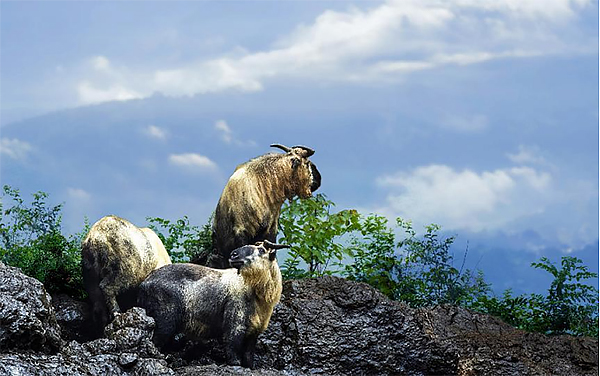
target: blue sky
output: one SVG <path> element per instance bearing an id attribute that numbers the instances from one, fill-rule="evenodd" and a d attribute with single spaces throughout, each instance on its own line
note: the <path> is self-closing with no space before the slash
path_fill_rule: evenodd
<path id="1" fill-rule="evenodd" d="M 481 267 L 498 289 L 541 290 L 543 281 L 532 275 L 529 264 L 541 256 L 577 255 L 598 270 L 598 2 L 583 0 L 518 1 L 514 0 L 416 1 L 356 1 L 99 2 L 9 1 L 0 3 L 0 112 L 0 180 L 27 193 L 43 189 L 65 205 L 65 227 L 71 231 L 80 229 L 85 215 L 93 221 L 107 214 L 119 214 L 141 225 L 148 216 L 172 218 L 188 215 L 197 225 L 205 222 L 216 204 L 222 187 L 237 164 L 268 151 L 269 143 L 306 144 L 318 150 L 313 159 L 323 174 L 322 192 L 342 207 L 412 220 L 417 227 L 434 222 L 457 237 L 457 253 L 469 247 L 471 267 Z"/>

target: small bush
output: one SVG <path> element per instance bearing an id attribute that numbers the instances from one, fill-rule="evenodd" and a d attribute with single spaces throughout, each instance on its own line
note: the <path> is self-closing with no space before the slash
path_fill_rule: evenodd
<path id="1" fill-rule="evenodd" d="M 389 228 L 387 218 L 376 215 L 362 216 L 355 210 L 345 210 L 333 213 L 332 208 L 336 205 L 320 193 L 311 199 L 295 199 L 284 205 L 279 223 L 282 237 L 278 241 L 292 245 L 288 256 L 281 267 L 284 278 L 302 278 L 338 273 L 350 279 L 370 284 L 391 298 L 405 301 L 416 307 L 446 303 L 459 304 L 473 301 L 489 289 L 481 274 L 475 275 L 468 270 L 458 270 L 452 266 L 452 257 L 448 251 L 455 238 L 442 238 L 438 235 L 440 227 L 436 225 L 427 226 L 423 239 L 418 238 L 410 223 L 397 219 L 398 229 L 406 235 L 402 241 L 396 242 L 395 230 Z"/>
<path id="2" fill-rule="evenodd" d="M 474 309 L 500 317 L 508 323 L 520 329 L 551 334 L 564 334 L 581 335 L 598 337 L 598 290 L 593 287 L 579 282 L 586 279 L 597 278 L 597 274 L 590 272 L 580 259 L 569 256 L 563 256 L 559 268 L 548 259 L 543 256 L 539 262 L 531 263 L 534 268 L 544 270 L 552 274 L 554 278 L 546 296 L 539 294 L 533 294 L 513 296 L 511 290 L 506 290 L 501 298 L 484 296 L 472 305 Z"/>
<path id="3" fill-rule="evenodd" d="M 50 207 L 46 202 L 48 195 L 43 192 L 34 193 L 32 203 L 26 204 L 19 191 L 8 186 L 4 186 L 2 205 L 0 209 L 0 260 L 8 265 L 18 267 L 27 275 L 35 278 L 42 282 L 50 293 L 65 293 L 76 298 L 84 298 L 86 294 L 82 282 L 80 244 L 89 229 L 88 223 L 82 232 L 68 237 L 61 234 L 61 216 L 62 204 Z M 4 210 L 4 205 L 7 199 L 13 204 Z"/>
<path id="4" fill-rule="evenodd" d="M 282 235 L 277 242 L 290 245 L 289 256 L 282 266 L 282 273 L 285 279 L 319 276 L 332 274 L 331 266 L 351 254 L 351 249 L 342 242 L 344 236 L 358 229 L 359 213 L 355 210 L 345 210 L 335 213 L 330 213 L 335 204 L 328 200 L 325 195 L 319 194 L 309 199 L 300 199 L 296 198 L 283 206 L 279 222 L 279 228 Z M 302 264 L 307 266 L 306 270 L 301 268 Z"/>
<path id="5" fill-rule="evenodd" d="M 344 273 L 349 279 L 368 283 L 380 290 L 391 298 L 403 301 L 414 307 L 432 306 L 442 304 L 464 305 L 477 300 L 479 296 L 486 294 L 490 286 L 485 283 L 482 272 L 474 273 L 464 267 L 466 252 L 460 270 L 454 267 L 450 248 L 454 241 L 453 237 L 444 238 L 439 235 L 440 227 L 436 225 L 427 226 L 425 234 L 420 238 L 413 229 L 411 223 L 398 218 L 396 222 L 399 230 L 404 233 L 404 237 L 400 242 L 395 242 L 395 231 L 388 227 L 387 219 L 377 215 L 371 215 L 361 220 L 360 225 L 362 238 L 354 238 L 353 243 L 353 261 L 346 266 Z"/>
<path id="6" fill-rule="evenodd" d="M 175 263 L 186 262 L 193 262 L 198 264 L 207 265 L 208 256 L 213 252 L 212 229 L 212 220 L 213 216 L 211 216 L 206 224 L 201 227 L 190 224 L 188 217 L 184 216 L 183 218 L 173 221 L 156 217 L 148 217 L 147 220 L 151 224 L 149 226 L 159 236 L 171 258 L 171 261 Z"/>

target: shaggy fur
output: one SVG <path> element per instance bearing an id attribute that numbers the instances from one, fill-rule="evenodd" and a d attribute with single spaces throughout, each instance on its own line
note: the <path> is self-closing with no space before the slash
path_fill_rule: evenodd
<path id="1" fill-rule="evenodd" d="M 103 329 L 121 309 L 117 299 L 122 297 L 129 298 L 129 302 L 121 302 L 129 306 L 135 302 L 135 290 L 151 271 L 164 265 L 171 264 L 170 258 L 158 236 L 150 228 L 139 228 L 124 219 L 114 216 L 106 216 L 95 223 L 82 243 L 82 270 L 84 285 L 88 293 L 92 307 L 92 316 L 97 328 L 97 334 L 101 334 Z"/>
<path id="2" fill-rule="evenodd" d="M 160 347 L 167 350 L 173 348 L 175 344 L 174 339 L 178 333 L 183 333 L 189 339 L 219 338 L 224 342 L 228 364 L 253 367 L 253 355 L 257 338 L 267 327 L 274 308 L 281 296 L 282 288 L 281 274 L 275 258 L 276 249 L 285 247 L 260 241 L 258 244 L 241 247 L 231 253 L 230 263 L 237 268 L 223 269 L 215 269 L 194 264 L 172 264 L 152 272 L 140 286 L 138 305 L 146 309 L 147 313 L 155 319 L 156 327 L 154 334 L 154 342 Z"/>
<path id="3" fill-rule="evenodd" d="M 303 147 L 294 147 L 284 154 L 276 153 L 263 155 L 253 159 L 237 167 L 234 173 L 230 178 L 223 191 L 216 209 L 213 224 L 213 237 L 214 251 L 209 260 L 209 266 L 216 268 L 225 268 L 229 267 L 227 260 L 231 251 L 246 244 L 252 244 L 265 239 L 275 243 L 278 229 L 278 219 L 281 211 L 281 207 L 285 200 L 298 196 L 302 198 L 309 198 L 314 191 L 318 189 L 321 183 L 321 176 L 316 167 L 308 158 L 313 152 Z"/>

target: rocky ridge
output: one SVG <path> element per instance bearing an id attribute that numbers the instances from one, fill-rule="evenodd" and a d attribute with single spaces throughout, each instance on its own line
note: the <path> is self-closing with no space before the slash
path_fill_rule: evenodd
<path id="1" fill-rule="evenodd" d="M 452 306 L 444 306 L 427 309 L 413 309 L 402 303 L 391 301 L 370 286 L 332 277 L 285 282 L 282 300 L 277 306 L 267 331 L 260 336 L 256 354 L 257 369 L 251 370 L 223 365 L 223 351 L 216 341 L 191 344 L 177 354 L 161 354 L 151 341 L 155 321 L 146 315 L 143 309 L 134 308 L 118 316 L 105 330 L 105 338 L 89 340 L 86 331 L 90 326 L 86 304 L 64 296 L 51 298 L 39 282 L 22 274 L 18 269 L 0 264 L 0 374 L 7 375 L 277 375 L 585 375 L 598 375 L 598 339 L 566 336 L 549 336 L 519 331 L 493 317 Z"/>

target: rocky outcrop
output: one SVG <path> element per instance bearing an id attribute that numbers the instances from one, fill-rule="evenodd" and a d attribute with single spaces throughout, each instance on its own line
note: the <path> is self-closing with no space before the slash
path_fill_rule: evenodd
<path id="1" fill-rule="evenodd" d="M 40 282 L 23 274 L 19 269 L 6 266 L 0 262 L 0 351 L 15 349 L 39 351 L 49 353 L 57 351 L 61 345 L 60 329 L 56 321 L 55 314 L 50 297 Z"/>
<path id="2" fill-rule="evenodd" d="M 95 332 L 87 303 L 82 301 L 79 301 L 65 294 L 52 295 L 52 304 L 56 313 L 56 319 L 61 331 L 61 335 L 62 339 L 68 341 L 75 340 L 79 342 L 86 342 L 93 339 Z"/>
<path id="3" fill-rule="evenodd" d="M 29 353 L 16 353 L 12 351 L 7 354 L 0 354 L 0 375 L 9 375 L 31 376 L 44 375 L 72 375 L 76 376 L 93 375 L 175 375 L 174 371 L 168 367 L 167 362 L 151 341 L 154 327 L 154 320 L 146 315 L 143 309 L 135 307 L 127 312 L 120 315 L 104 329 L 106 337 L 81 344 L 72 340 L 68 345 L 64 346 L 58 354 L 52 355 Z"/>
<path id="4" fill-rule="evenodd" d="M 391 301 L 370 286 L 332 277 L 286 282 L 281 302 L 277 306 L 267 331 L 260 336 L 256 354 L 256 370 L 225 366 L 222 347 L 215 341 L 186 345 L 181 353 L 162 355 L 151 341 L 155 321 L 146 315 L 144 309 L 134 308 L 118 316 L 105 330 L 105 337 L 91 341 L 61 341 L 55 315 L 62 326 L 63 339 L 77 337 L 81 328 L 85 327 L 86 305 L 79 302 L 55 301 L 56 314 L 41 284 L 21 274 L 17 269 L 0 266 L 0 351 L 0 375 L 187 375 L 300 376 L 312 374 L 333 375 L 598 375 L 598 339 L 563 336 L 552 337 L 519 331 L 493 317 L 450 306 L 414 310 L 402 303 Z"/>
<path id="5" fill-rule="evenodd" d="M 565 336 L 552 337 L 520 331 L 491 316 L 472 312 L 462 308 L 445 306 L 428 309 L 412 309 L 404 304 L 390 300 L 373 288 L 334 277 L 285 282 L 283 299 L 275 310 L 272 321 L 259 343 L 257 364 L 285 370 L 334 375 L 357 374 L 396 375 L 598 375 L 598 339 Z"/>

